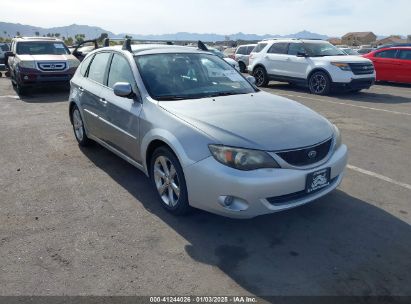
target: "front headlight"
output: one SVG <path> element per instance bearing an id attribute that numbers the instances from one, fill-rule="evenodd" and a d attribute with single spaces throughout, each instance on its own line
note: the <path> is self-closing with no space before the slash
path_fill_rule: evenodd
<path id="1" fill-rule="evenodd" d="M 247 171 L 259 169 L 264 168 L 279 168 L 278 163 L 267 153 L 263 151 L 253 150 L 238 148 L 229 147 L 218 145 L 209 145 L 209 148 L 214 158 L 221 163 L 230 167 L 240 170 Z"/>
<path id="2" fill-rule="evenodd" d="M 20 66 L 18 67 L 24 68 L 35 69 L 35 62 L 33 61 L 20 61 L 18 65 Z"/>
<path id="3" fill-rule="evenodd" d="M 79 66 L 80 62 L 79 60 L 75 59 L 68 59 L 68 62 L 69 68 L 77 68 Z"/>
<path id="4" fill-rule="evenodd" d="M 336 150 L 340 147 L 342 143 L 342 139 L 341 134 L 337 126 L 335 125 L 333 125 L 334 131 L 334 135 L 335 141 L 334 150 Z"/>
<path id="5" fill-rule="evenodd" d="M 349 65 L 350 64 L 345 63 L 333 62 L 330 63 L 335 66 L 340 68 L 341 70 L 346 71 L 351 71 L 351 69 Z"/>

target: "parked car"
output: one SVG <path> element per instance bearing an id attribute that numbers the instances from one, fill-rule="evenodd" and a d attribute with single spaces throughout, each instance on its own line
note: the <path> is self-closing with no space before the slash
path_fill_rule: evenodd
<path id="1" fill-rule="evenodd" d="M 256 44 L 249 44 L 247 45 L 243 45 L 238 47 L 236 50 L 234 59 L 238 62 L 240 70 L 243 73 L 247 71 L 247 67 L 249 64 L 249 58 L 252 51 L 256 46 Z"/>
<path id="2" fill-rule="evenodd" d="M 6 70 L 5 61 L 5 55 L 9 50 L 9 44 L 7 43 L 0 43 L 0 77 L 2 77 L 2 75 L 1 71 L 5 71 Z"/>
<path id="3" fill-rule="evenodd" d="M 356 50 L 360 55 L 368 54 L 369 53 L 373 51 L 374 50 L 376 49 L 373 48 L 360 48 Z"/>
<path id="4" fill-rule="evenodd" d="M 361 55 L 357 52 L 358 51 L 350 48 L 340 48 L 342 51 L 348 55 L 353 55 L 357 56 Z"/>
<path id="5" fill-rule="evenodd" d="M 29 37 L 21 37 L 12 39 L 11 51 L 7 53 L 10 73 L 12 83 L 18 94 L 23 95 L 26 93 L 28 88 L 38 86 L 61 85 L 68 85 L 70 80 L 79 64 L 79 60 L 72 55 L 63 41 L 55 38 Z"/>
<path id="6" fill-rule="evenodd" d="M 328 42 L 320 40 L 278 39 L 260 42 L 256 47 L 251 54 L 248 70 L 256 79 L 256 86 L 266 86 L 270 80 L 282 81 L 307 86 L 313 94 L 325 95 L 329 93 L 333 90 L 358 91 L 372 86 L 375 80 L 375 73 L 372 62 L 364 58 L 356 56 L 348 56 L 341 50 Z"/>
<path id="7" fill-rule="evenodd" d="M 10 49 L 10 47 L 8 43 L 0 43 L 0 64 L 5 64 L 5 53 L 9 51 Z"/>
<path id="8" fill-rule="evenodd" d="M 364 57 L 372 61 L 374 65 L 376 72 L 376 81 L 383 81 L 403 83 L 411 83 L 411 47 L 390 47 L 388 48 L 379 49 L 368 54 L 364 55 Z"/>
<path id="9" fill-rule="evenodd" d="M 149 177 L 162 206 L 173 214 L 185 214 L 193 207 L 235 218 L 247 218 L 288 209 L 313 201 L 335 189 L 341 181 L 347 161 L 347 147 L 342 143 L 338 129 L 323 117 L 299 103 L 261 91 L 252 85 L 254 78 L 244 76 L 216 55 L 187 47 L 160 45 L 131 45 L 126 42 L 123 47 L 107 47 L 91 52 L 83 61 L 71 81 L 71 89 L 69 97 L 69 113 L 75 137 L 80 145 L 87 145 L 92 140 L 100 144 L 141 170 Z"/>

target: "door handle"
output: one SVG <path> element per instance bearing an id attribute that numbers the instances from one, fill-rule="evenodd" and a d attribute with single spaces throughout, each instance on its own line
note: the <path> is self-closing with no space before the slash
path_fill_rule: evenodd
<path id="1" fill-rule="evenodd" d="M 291 59 L 289 58 L 287 58 L 286 61 L 291 61 Z"/>
<path id="2" fill-rule="evenodd" d="M 107 102 L 104 98 L 100 98 L 99 101 L 105 105 L 107 104 Z"/>
<path id="3" fill-rule="evenodd" d="M 84 88 L 83 87 L 79 87 L 79 91 L 82 92 L 84 92 Z"/>

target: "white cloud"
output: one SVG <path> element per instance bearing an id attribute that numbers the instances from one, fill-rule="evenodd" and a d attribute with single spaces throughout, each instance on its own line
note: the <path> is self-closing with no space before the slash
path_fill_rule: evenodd
<path id="1" fill-rule="evenodd" d="M 349 31 L 373 31 L 377 34 L 387 35 L 396 33 L 401 34 L 411 34 L 409 23 L 411 8 L 411 0 L 347 0 L 343 1 L 327 0 L 219 0 L 198 0 L 194 1 L 180 0 L 141 0 L 137 1 L 127 0 L 108 1 L 94 0 L 72 0 L 68 1 L 50 0 L 15 0 L 2 3 L 2 21 L 15 22 L 46 27 L 69 25 L 73 23 L 95 25 L 116 33 L 125 32 L 144 34 L 172 33 L 182 31 L 189 32 L 229 34 L 239 32 L 263 34 L 287 34 L 299 31 L 304 29 L 332 36 L 341 35 Z"/>

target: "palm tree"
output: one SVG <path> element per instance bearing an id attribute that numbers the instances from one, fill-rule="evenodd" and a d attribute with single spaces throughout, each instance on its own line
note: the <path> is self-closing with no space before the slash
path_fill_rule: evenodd
<path id="1" fill-rule="evenodd" d="M 40 36 L 40 34 L 37 30 L 35 33 L 35 36 Z"/>
<path id="2" fill-rule="evenodd" d="M 18 30 L 16 33 L 16 36 L 20 36 L 20 32 Z"/>

